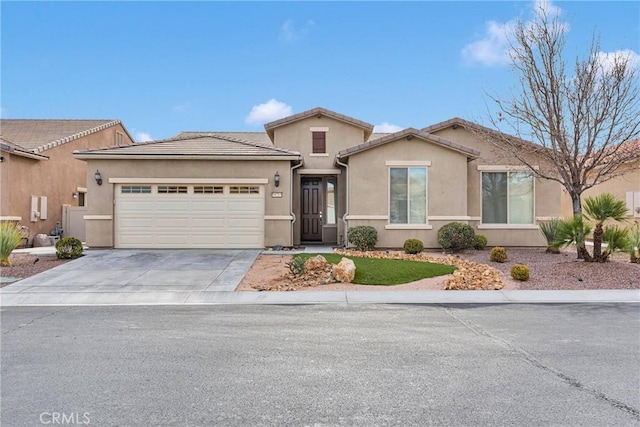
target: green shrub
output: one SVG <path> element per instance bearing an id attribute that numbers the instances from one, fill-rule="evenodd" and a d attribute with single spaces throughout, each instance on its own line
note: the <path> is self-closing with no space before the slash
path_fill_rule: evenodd
<path id="1" fill-rule="evenodd" d="M 473 229 L 470 225 L 457 222 L 453 222 L 445 225 L 438 230 L 438 242 L 445 252 L 454 252 L 472 247 L 474 240 L 475 233 Z"/>
<path id="2" fill-rule="evenodd" d="M 485 248 L 487 246 L 488 240 L 486 236 L 479 234 L 478 234 L 474 236 L 473 244 L 473 248 L 477 250 L 481 250 Z"/>
<path id="3" fill-rule="evenodd" d="M 63 238 L 58 241 L 55 246 L 56 248 L 56 254 L 59 259 L 73 259 L 77 258 L 82 255 L 83 249 L 82 243 L 77 238 L 71 237 Z"/>
<path id="4" fill-rule="evenodd" d="M 423 242 L 421 240 L 417 239 L 407 239 L 404 243 L 404 247 L 403 245 L 404 251 L 408 254 L 416 254 L 422 252 L 424 248 Z"/>
<path id="5" fill-rule="evenodd" d="M 507 252 L 505 248 L 503 247 L 496 246 L 491 249 L 490 254 L 490 260 L 493 262 L 497 262 L 502 263 L 506 261 L 507 259 Z"/>
<path id="6" fill-rule="evenodd" d="M 296 276 L 303 274 L 305 271 L 305 263 L 306 259 L 301 256 L 297 255 L 292 258 L 291 261 L 286 263 L 285 266 L 289 269 L 290 273 Z"/>
<path id="7" fill-rule="evenodd" d="M 378 240 L 377 231 L 374 227 L 370 226 L 355 226 L 348 229 L 347 235 L 348 241 L 352 243 L 358 250 L 363 251 L 373 250 Z"/>
<path id="8" fill-rule="evenodd" d="M 530 275 L 530 271 L 528 267 L 524 265 L 520 264 L 517 264 L 513 265 L 510 272 L 513 279 L 521 281 L 525 281 L 529 280 Z"/>
<path id="9" fill-rule="evenodd" d="M 11 265 L 9 258 L 11 254 L 20 244 L 24 236 L 18 225 L 14 222 L 0 221 L 0 266 L 7 267 Z"/>
<path id="10" fill-rule="evenodd" d="M 627 246 L 626 250 L 630 257 L 630 262 L 635 263 L 640 263 L 640 224 L 635 224 L 629 231 Z"/>
<path id="11" fill-rule="evenodd" d="M 540 224 L 540 229 L 544 236 L 547 242 L 547 246 L 546 253 L 560 254 L 560 243 L 558 240 L 559 235 L 558 231 L 560 227 L 564 220 L 561 218 L 552 218 L 551 220 L 542 222 Z"/>

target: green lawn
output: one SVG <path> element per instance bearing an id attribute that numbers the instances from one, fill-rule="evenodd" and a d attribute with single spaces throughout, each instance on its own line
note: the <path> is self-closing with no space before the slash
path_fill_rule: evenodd
<path id="1" fill-rule="evenodd" d="M 353 283 L 367 285 L 396 285 L 416 281 L 424 278 L 428 278 L 451 274 L 456 268 L 452 266 L 424 262 L 403 260 L 353 257 L 346 256 L 355 262 L 356 272 Z M 334 254 L 324 254 L 323 252 L 322 256 L 326 258 L 329 263 L 336 264 L 340 262 L 342 255 Z M 319 254 L 300 254 L 295 256 L 306 259 Z"/>

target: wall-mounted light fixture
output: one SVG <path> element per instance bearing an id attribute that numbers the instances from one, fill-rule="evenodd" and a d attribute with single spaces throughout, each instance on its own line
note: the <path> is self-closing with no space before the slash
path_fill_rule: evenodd
<path id="1" fill-rule="evenodd" d="M 280 176 L 278 172 L 279 171 L 277 171 L 274 176 L 274 182 L 276 187 L 279 187 L 280 183 Z"/>
<path id="2" fill-rule="evenodd" d="M 4 162 L 5 158 L 2 156 L 0 156 L 0 162 Z"/>
<path id="3" fill-rule="evenodd" d="M 80 194 L 76 191 L 77 192 L 73 192 L 72 195 L 74 199 L 78 199 L 79 195 Z"/>
<path id="4" fill-rule="evenodd" d="M 102 185 L 102 178 L 101 174 L 97 169 L 94 175 L 95 180 L 98 185 Z"/>

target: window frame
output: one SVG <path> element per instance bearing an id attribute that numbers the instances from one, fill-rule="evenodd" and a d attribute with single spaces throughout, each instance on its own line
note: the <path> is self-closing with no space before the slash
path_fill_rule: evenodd
<path id="1" fill-rule="evenodd" d="M 387 167 L 387 223 L 384 229 L 433 229 L 429 222 L 429 168 L 431 165 L 431 161 L 388 161 L 384 163 Z M 391 169 L 407 169 L 407 223 L 391 223 Z M 411 205 L 410 169 L 424 169 L 425 173 L 425 200 L 424 211 L 425 223 L 411 223 L 410 211 Z"/>
<path id="2" fill-rule="evenodd" d="M 478 229 L 538 229 L 536 214 L 536 177 L 533 171 L 526 167 L 494 166 L 477 166 L 480 173 L 479 179 L 480 215 L 480 221 L 478 225 Z M 483 173 L 502 173 L 506 174 L 507 191 L 506 198 L 506 213 L 507 223 L 485 223 L 483 215 L 483 206 L 484 202 L 483 191 Z M 510 194 L 509 173 L 526 173 L 530 175 L 532 182 L 532 223 L 514 223 L 510 222 L 511 218 L 510 205 Z"/>

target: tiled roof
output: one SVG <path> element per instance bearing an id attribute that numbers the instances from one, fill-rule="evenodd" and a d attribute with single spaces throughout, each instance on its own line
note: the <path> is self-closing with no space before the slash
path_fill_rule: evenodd
<path id="1" fill-rule="evenodd" d="M 39 160 L 48 160 L 49 158 L 48 156 L 37 154 L 18 145 L 13 143 L 0 135 L 0 150 L 20 156 L 27 157 Z"/>
<path id="2" fill-rule="evenodd" d="M 476 150 L 457 143 L 428 133 L 423 131 L 412 128 L 408 128 L 401 131 L 387 135 L 375 140 L 371 140 L 365 143 L 354 146 L 341 151 L 338 153 L 338 157 L 343 158 L 359 152 L 367 150 L 405 137 L 407 138 L 418 137 L 433 143 L 459 152 L 466 155 L 467 157 L 474 158 L 480 155 L 480 152 Z"/>
<path id="3" fill-rule="evenodd" d="M 0 119 L 0 134 L 4 139 L 12 142 L 34 153 L 39 153 L 60 145 L 102 130 L 121 123 L 119 120 L 62 120 L 40 119 Z"/>
<path id="4" fill-rule="evenodd" d="M 174 156 L 229 157 L 299 157 L 299 153 L 269 145 L 237 139 L 222 135 L 188 135 L 184 136 L 135 144 L 127 147 L 113 147 L 77 152 L 76 155 L 81 157 L 112 156 Z"/>
<path id="5" fill-rule="evenodd" d="M 196 131 L 183 131 L 176 135 L 175 138 L 202 136 L 214 136 L 214 135 L 236 139 L 249 142 L 255 142 L 260 144 L 274 146 L 266 132 L 234 132 L 204 131 L 200 132 Z"/>
<path id="6" fill-rule="evenodd" d="M 273 129 L 280 126 L 304 119 L 316 115 L 330 117 L 353 125 L 361 128 L 365 130 L 365 140 L 369 138 L 373 130 L 374 126 L 368 123 L 327 109 L 321 107 L 318 107 L 299 113 L 274 121 L 265 124 L 264 126 L 270 138 L 273 138 Z"/>

